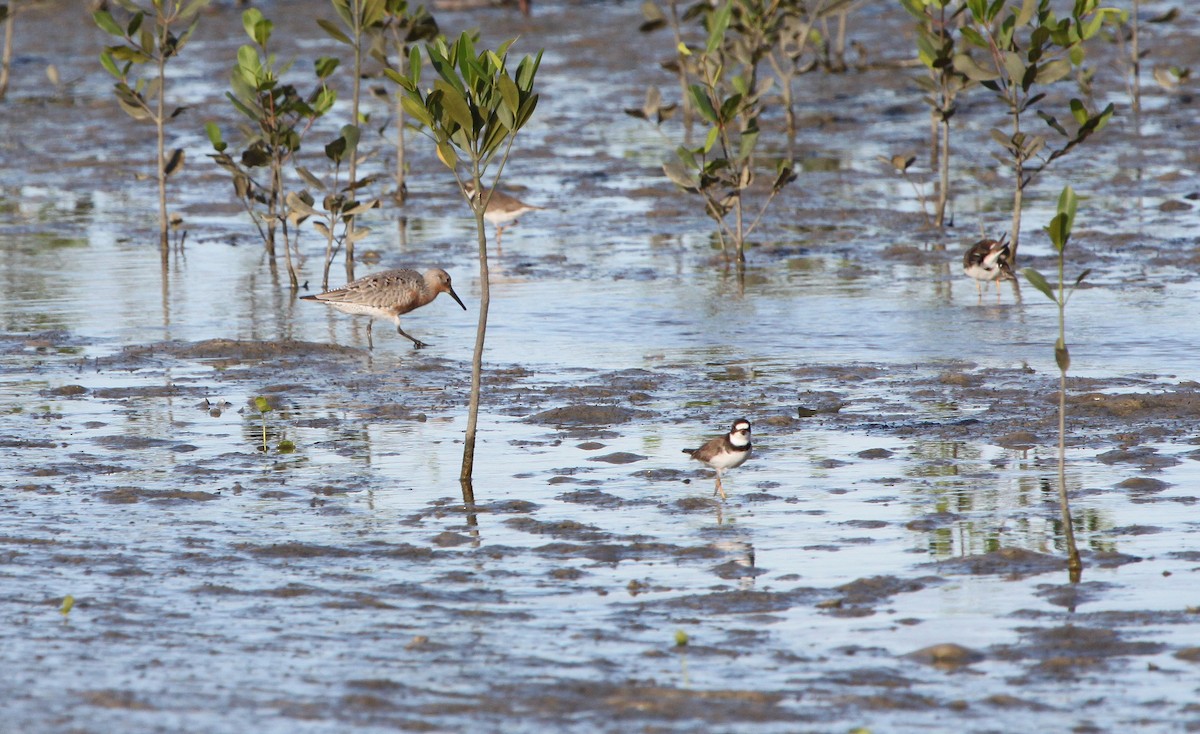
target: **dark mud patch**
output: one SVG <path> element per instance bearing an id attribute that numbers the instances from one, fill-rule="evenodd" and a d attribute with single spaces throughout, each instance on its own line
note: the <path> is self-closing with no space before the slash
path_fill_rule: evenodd
<path id="1" fill-rule="evenodd" d="M 597 527 L 569 520 L 551 521 L 540 521 L 530 517 L 514 517 L 504 521 L 505 525 L 511 528 L 535 535 L 548 535 L 552 537 L 580 541 L 618 540 L 617 536 L 602 530 Z M 631 538 L 635 543 L 637 539 Z"/>
<path id="2" fill-rule="evenodd" d="M 705 594 L 688 595 L 661 601 L 645 603 L 644 609 L 657 609 L 671 612 L 686 611 L 703 612 L 707 614 L 766 614 L 783 612 L 801 605 L 810 605 L 827 597 L 829 592 L 811 588 L 798 588 L 788 591 L 775 592 L 748 590 L 721 591 Z"/>
<path id="3" fill-rule="evenodd" d="M 159 490 L 131 487 L 123 487 L 111 490 L 99 492 L 97 496 L 104 502 L 115 504 L 131 504 L 145 500 L 157 503 L 170 504 L 188 502 L 206 502 L 215 500 L 221 497 L 219 493 L 196 490 Z"/>
<path id="4" fill-rule="evenodd" d="M 595 543 L 591 545 L 561 542 L 547 544 L 533 548 L 533 553 L 552 558 L 585 558 L 599 563 L 614 564 L 624 561 L 637 561 L 666 558 L 681 559 L 713 558 L 721 556 L 721 551 L 710 546 L 681 546 L 665 543 L 639 541 L 625 544 Z"/>
<path id="5" fill-rule="evenodd" d="M 1104 669 L 1108 661 L 1115 658 L 1154 655 L 1167 649 L 1164 643 L 1130 640 L 1117 630 L 1068 624 L 1054 627 L 1034 628 L 1018 628 L 1023 636 L 1022 644 L 999 646 L 989 649 L 989 655 L 999 659 L 1033 663 L 1026 674 L 1031 677 L 1073 678 L 1079 675 Z"/>
<path id="6" fill-rule="evenodd" d="M 588 460 L 598 462 L 621 465 L 622 464 L 628 464 L 649 459 L 647 456 L 630 452 L 616 452 L 596 457 L 589 457 Z"/>
<path id="7" fill-rule="evenodd" d="M 1059 571 L 1066 571 L 1066 557 L 1048 555 L 1024 549 L 1008 547 L 985 554 L 975 555 L 932 563 L 922 564 L 926 568 L 933 567 L 944 573 L 958 573 L 974 575 L 1007 575 L 1015 578 Z"/>
<path id="8" fill-rule="evenodd" d="M 618 425 L 637 419 L 645 419 L 655 416 L 653 412 L 610 405 L 598 405 L 578 404 L 543 411 L 528 417 L 527 422 L 563 427 L 580 427 Z"/>
<path id="9" fill-rule="evenodd" d="M 202 361 L 221 368 L 248 363 L 258 363 L 285 359 L 292 360 L 335 359 L 363 356 L 362 350 L 338 345 L 296 341 L 265 341 L 218 339 L 212 339 L 199 342 L 166 342 L 142 346 L 126 347 L 121 353 L 98 363 L 109 368 L 129 368 L 155 362 L 165 356 L 180 360 Z"/>
<path id="10" fill-rule="evenodd" d="M 678 688 L 645 682 L 618 683 L 581 681 L 561 683 L 551 688 L 540 685 L 522 686 L 502 685 L 477 702 L 479 715 L 519 716 L 541 722 L 545 726 L 559 725 L 566 727 L 582 719 L 606 730 L 609 722 L 659 721 L 675 730 L 682 726 L 702 730 L 738 723 L 744 725 L 756 722 L 782 722 L 794 720 L 794 714 L 782 705 L 786 694 L 771 691 L 730 689 L 722 690 L 701 690 Z"/>

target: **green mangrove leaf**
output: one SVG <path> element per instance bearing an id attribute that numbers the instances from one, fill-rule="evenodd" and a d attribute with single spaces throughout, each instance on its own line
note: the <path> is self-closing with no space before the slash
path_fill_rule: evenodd
<path id="1" fill-rule="evenodd" d="M 111 35 L 123 38 L 125 34 L 123 29 L 118 25 L 109 12 L 101 10 L 93 13 L 93 20 L 100 28 Z"/>
<path id="2" fill-rule="evenodd" d="M 1029 283 L 1051 300 L 1057 302 L 1057 300 L 1049 283 L 1037 270 L 1028 267 L 1022 269 L 1021 273 L 1025 276 Z"/>
<path id="3" fill-rule="evenodd" d="M 316 19 L 316 22 L 330 37 L 337 41 L 346 45 L 353 45 L 353 41 L 334 23 L 326 19 Z"/>

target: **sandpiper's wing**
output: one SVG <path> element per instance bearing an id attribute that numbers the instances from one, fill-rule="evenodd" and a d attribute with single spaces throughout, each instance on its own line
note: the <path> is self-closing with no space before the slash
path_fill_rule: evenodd
<path id="1" fill-rule="evenodd" d="M 405 312 L 410 304 L 417 302 L 425 286 L 424 277 L 413 269 L 395 269 L 375 273 L 358 279 L 341 287 L 310 297 L 317 300 L 333 303 L 351 304 L 381 308 L 395 308 L 401 313 Z"/>

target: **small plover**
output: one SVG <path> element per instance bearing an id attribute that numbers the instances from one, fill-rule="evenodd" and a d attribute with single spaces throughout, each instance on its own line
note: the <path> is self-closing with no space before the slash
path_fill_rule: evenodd
<path id="1" fill-rule="evenodd" d="M 996 281 L 997 295 L 1000 291 L 1000 280 L 1015 280 L 1015 275 L 1012 268 L 1010 247 L 1004 234 L 999 240 L 985 239 L 978 241 L 965 252 L 963 260 L 963 270 L 965 274 L 975 280 L 979 296 L 982 297 L 982 283 Z"/>
<path id="2" fill-rule="evenodd" d="M 721 478 L 724 471 L 741 465 L 749 458 L 751 451 L 751 423 L 743 418 L 734 422 L 730 431 L 725 435 L 711 439 L 696 449 L 684 449 L 683 452 L 713 468 L 716 472 L 716 491 L 723 499 L 727 497 L 723 489 Z"/>

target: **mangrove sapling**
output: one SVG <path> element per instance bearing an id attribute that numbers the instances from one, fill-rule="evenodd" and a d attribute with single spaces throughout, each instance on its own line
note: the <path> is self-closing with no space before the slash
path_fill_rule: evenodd
<path id="1" fill-rule="evenodd" d="M 167 211 L 166 179 L 183 165 L 183 149 L 176 149 L 168 159 L 165 146 L 165 130 L 167 121 L 181 114 L 186 109 L 178 106 L 168 113 L 166 103 L 166 63 L 180 53 L 197 27 L 199 12 L 209 4 L 208 0 L 150 0 L 150 5 L 145 7 L 128 0 L 117 0 L 117 4 L 132 14 L 124 24 L 119 24 L 108 11 L 100 10 L 93 14 L 94 21 L 101 29 L 120 40 L 117 44 L 105 47 L 100 56 L 101 65 L 115 78 L 114 91 L 119 106 L 134 120 L 154 122 L 157 138 L 156 176 L 158 187 L 160 251 L 164 266 L 168 258 L 171 221 Z M 137 78 L 130 75 L 135 65 L 149 64 L 153 70 L 151 75 Z M 183 23 L 186 27 L 178 37 L 172 27 Z M 153 24 L 145 23 L 148 16 Z"/>
<path id="2" fill-rule="evenodd" d="M 490 299 L 490 283 L 484 215 L 492 192 L 498 185 L 518 131 L 528 122 L 536 107 L 539 96 L 531 91 L 543 53 L 524 57 L 510 76 L 506 55 L 512 41 L 505 42 L 495 51 L 485 50 L 477 53 L 471 36 L 464 32 L 453 45 L 440 37 L 425 46 L 432 67 L 437 75 L 431 88 L 422 89 L 420 48 L 412 47 L 407 76 L 387 68 L 384 73 L 402 87 L 405 111 L 421 125 L 434 144 L 438 158 L 453 174 L 463 196 L 470 205 L 476 220 L 481 292 L 480 308 L 472 366 L 472 382 L 460 479 L 465 503 L 474 503 L 472 479 L 481 382 L 483 352 Z M 488 187 L 483 186 L 483 177 L 494 162 L 497 169 Z"/>
<path id="3" fill-rule="evenodd" d="M 670 15 L 665 13 L 651 0 L 646 0 L 642 6 L 644 20 L 639 28 L 640 32 L 649 33 L 669 25 L 673 35 L 675 55 L 671 61 L 663 65 L 675 74 L 680 88 L 683 126 L 684 130 L 684 145 L 691 145 L 691 139 L 695 118 L 695 111 L 690 102 L 689 88 L 692 76 L 694 63 L 689 52 L 685 53 L 688 47 L 685 42 L 678 5 L 680 0 L 665 0 Z M 658 105 L 651 111 L 646 113 L 642 118 L 648 120 L 652 117 L 658 118 Z M 689 16 L 696 11 L 697 6 L 687 12 Z M 651 94 L 648 90 L 647 96 L 648 100 Z"/>
<path id="4" fill-rule="evenodd" d="M 439 28 L 433 16 L 428 13 L 424 6 L 411 7 L 407 0 L 385 0 L 384 17 L 376 41 L 371 48 L 371 56 L 385 68 L 390 68 L 401 76 L 407 75 L 406 68 L 412 46 L 419 42 L 432 40 L 439 35 Z M 394 98 L 394 122 L 396 129 L 396 166 L 394 175 L 396 183 L 395 200 L 402 204 L 407 200 L 407 167 L 405 151 L 406 117 L 403 106 L 403 93 L 397 93 Z M 388 54 L 389 48 L 394 54 Z"/>
<path id="5" fill-rule="evenodd" d="M 231 91 L 225 94 L 233 105 L 251 124 L 245 129 L 246 145 L 236 159 L 226 151 L 228 146 L 216 124 L 208 123 L 205 128 L 216 153 L 209 155 L 232 176 L 235 194 L 254 222 L 270 258 L 274 263 L 277 230 L 282 234 L 289 277 L 293 289 L 298 288 L 298 279 L 291 257 L 283 170 L 300 148 L 302 139 L 314 122 L 333 106 L 337 95 L 326 83 L 338 65 L 337 59 L 322 57 L 315 62 L 316 86 L 308 96 L 302 95 L 293 85 L 282 83 L 281 76 L 291 65 L 277 66 L 275 55 L 267 50 L 273 26 L 255 7 L 243 12 L 243 27 L 255 45 L 241 45 L 231 78 Z M 266 181 L 255 177 L 256 168 L 265 173 Z"/>
<path id="6" fill-rule="evenodd" d="M 1050 164 L 1105 127 L 1115 108 L 1111 103 L 1098 113 L 1091 110 L 1080 99 L 1072 98 L 1068 106 L 1075 123 L 1070 131 L 1054 117 L 1038 107 L 1051 85 L 1066 78 L 1085 61 L 1085 42 L 1097 35 L 1106 16 L 1116 10 L 1098 7 L 1100 0 L 1075 0 L 1070 15 L 1060 19 L 1051 7 L 1051 0 L 965 0 L 969 14 L 961 32 L 966 45 L 982 51 L 982 64 L 965 51 L 954 55 L 954 69 L 993 92 L 1006 108 L 1011 130 L 992 129 L 992 137 L 1004 150 L 995 158 L 1014 172 L 1014 185 L 1010 239 L 1014 266 L 1018 255 L 1021 214 L 1025 189 Z M 1032 109 L 1061 139 L 1052 146 L 1046 136 L 1027 132 L 1023 123 Z"/>
<path id="7" fill-rule="evenodd" d="M 704 12 L 708 36 L 705 46 L 696 54 L 701 81 L 690 86 L 689 93 L 701 119 L 709 126 L 704 143 L 697 147 L 680 146 L 676 151 L 678 160 L 664 165 L 664 173 L 679 187 L 702 197 L 706 213 L 714 219 L 722 252 L 728 259 L 730 247 L 736 249 L 736 259 L 740 267 L 745 261 L 745 242 L 760 222 L 768 206 L 782 188 L 795 179 L 791 160 L 782 159 L 776 164 L 774 182 L 751 221 L 747 215 L 744 198 L 754 181 L 760 118 L 766 108 L 765 96 L 771 87 L 771 79 L 759 80 L 758 67 L 770 46 L 765 41 L 777 19 L 778 3 L 761 3 L 756 0 L 726 0 L 720 6 Z"/>
<path id="8" fill-rule="evenodd" d="M 1077 198 L 1072 188 L 1068 185 L 1062 192 L 1058 201 L 1057 213 L 1046 228 L 1058 256 L 1058 270 L 1057 291 L 1040 272 L 1032 268 L 1024 268 L 1022 272 L 1031 284 L 1055 303 L 1058 311 L 1058 338 L 1055 345 L 1055 360 L 1060 372 L 1058 411 L 1058 490 L 1064 537 L 1067 545 L 1069 574 L 1072 582 L 1078 582 L 1082 572 L 1082 565 L 1074 536 L 1072 518 L 1067 492 L 1065 472 L 1066 398 L 1066 377 L 1070 364 L 1070 356 L 1066 341 L 1065 310 L 1070 297 L 1091 271 L 1085 270 L 1077 276 L 1072 286 L 1067 287 L 1064 274 L 1066 245 L 1070 239 L 1077 207 Z"/>
<path id="9" fill-rule="evenodd" d="M 343 161 L 358 146 L 359 126 L 345 125 L 338 137 L 325 146 L 325 155 L 333 165 L 332 183 L 327 183 L 306 168 L 297 164 L 296 173 L 321 196 L 321 211 L 316 210 L 314 197 L 307 191 L 289 193 L 285 199 L 289 223 L 294 231 L 305 220 L 311 217 L 314 228 L 326 239 L 326 247 L 322 280 L 322 290 L 329 290 L 329 271 L 337 251 L 343 247 L 349 248 L 356 242 L 365 238 L 370 232 L 369 228 L 351 226 L 357 216 L 379 205 L 378 199 L 361 202 L 351 198 L 353 192 L 347 187 L 343 187 L 340 176 Z"/>
<path id="10" fill-rule="evenodd" d="M 794 83 L 797 76 L 816 68 L 817 60 L 804 61 L 811 41 L 815 37 L 814 26 L 829 10 L 830 6 L 840 5 L 839 0 L 814 0 L 807 2 L 800 0 L 789 0 L 782 5 L 780 20 L 771 33 L 771 46 L 767 53 L 766 58 L 780 84 L 780 96 L 784 108 L 789 158 L 794 157 L 795 140 L 797 132 L 794 92 Z"/>
<path id="11" fill-rule="evenodd" d="M 931 167 L 938 173 L 937 199 L 933 224 L 940 230 L 946 225 L 946 212 L 950 197 L 951 120 L 957 109 L 957 97 L 974 84 L 970 78 L 955 68 L 953 61 L 960 48 L 961 36 L 954 35 L 957 24 L 965 8 L 962 0 L 901 0 L 903 7 L 916 19 L 918 59 L 927 69 L 928 74 L 915 80 L 925 94 L 923 98 L 930 109 L 932 130 L 930 152 Z"/>
<path id="12" fill-rule="evenodd" d="M 352 54 L 351 107 L 351 126 L 355 128 L 353 135 L 356 140 L 360 137 L 359 123 L 367 121 L 361 110 L 361 82 L 364 62 L 370 42 L 370 29 L 381 27 L 385 16 L 385 0 L 330 0 L 335 12 L 342 24 L 341 28 L 326 19 L 318 19 L 316 23 L 336 41 L 350 46 Z M 357 178 L 359 158 L 358 145 L 346 147 L 344 154 L 348 170 L 347 193 L 350 199 L 355 199 L 358 190 L 368 183 Z M 355 217 L 346 210 L 341 213 L 348 236 L 344 238 L 346 278 L 348 282 L 354 280 L 354 239 Z"/>

